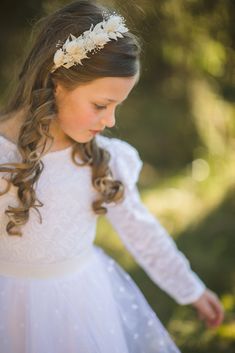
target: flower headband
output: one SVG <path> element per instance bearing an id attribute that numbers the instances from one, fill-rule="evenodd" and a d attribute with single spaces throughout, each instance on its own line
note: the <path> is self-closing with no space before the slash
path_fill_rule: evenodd
<path id="1" fill-rule="evenodd" d="M 94 26 L 92 23 L 90 29 L 84 32 L 78 37 L 71 34 L 69 36 L 61 48 L 56 51 L 54 55 L 54 65 L 52 68 L 51 72 L 53 72 L 58 68 L 62 66 L 66 68 L 70 68 L 71 66 L 79 64 L 83 65 L 81 60 L 88 57 L 86 54 L 93 51 L 92 54 L 103 48 L 106 43 L 112 39 L 116 40 L 123 37 L 122 33 L 128 32 L 128 28 L 125 25 L 124 18 L 118 15 L 114 14 L 105 19 Z M 62 44 L 58 43 L 57 46 Z"/>

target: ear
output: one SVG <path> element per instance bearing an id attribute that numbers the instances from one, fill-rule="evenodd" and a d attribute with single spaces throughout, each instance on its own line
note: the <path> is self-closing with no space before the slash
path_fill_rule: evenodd
<path id="1" fill-rule="evenodd" d="M 61 83 L 56 80 L 53 80 L 53 87 L 54 85 L 53 89 L 55 96 L 59 96 L 57 95 L 62 93 L 63 91 L 64 93 L 64 88 Z"/>

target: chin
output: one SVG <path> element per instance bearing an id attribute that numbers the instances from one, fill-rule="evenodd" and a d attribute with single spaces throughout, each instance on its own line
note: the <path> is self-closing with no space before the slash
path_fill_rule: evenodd
<path id="1" fill-rule="evenodd" d="M 73 138 L 74 141 L 80 143 L 86 143 L 92 140 L 95 136 L 89 135 L 91 136 L 86 136 L 78 138 Z"/>

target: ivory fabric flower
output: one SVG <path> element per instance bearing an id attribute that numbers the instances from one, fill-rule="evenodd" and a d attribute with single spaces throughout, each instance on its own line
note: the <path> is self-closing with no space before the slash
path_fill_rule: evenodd
<path id="1" fill-rule="evenodd" d="M 61 66 L 63 63 L 65 54 L 62 49 L 58 49 L 55 54 L 54 57 L 54 62 L 57 67 Z"/>
<path id="2" fill-rule="evenodd" d="M 71 55 L 76 54 L 78 50 L 78 46 L 76 42 L 76 40 L 72 40 L 74 41 L 69 42 L 66 47 L 66 52 Z"/>
<path id="3" fill-rule="evenodd" d="M 87 58 L 88 58 L 87 53 L 90 52 L 102 49 L 106 43 L 113 39 L 116 40 L 123 37 L 122 33 L 128 32 L 128 28 L 125 25 L 124 18 L 120 16 L 115 14 L 116 15 L 111 15 L 101 22 L 97 23 L 95 26 L 91 25 L 90 29 L 81 34 L 78 38 L 71 34 L 70 34 L 61 48 L 56 51 L 54 55 L 54 65 L 52 68 L 51 72 L 53 72 L 58 68 L 62 66 L 66 68 L 72 67 L 73 65 L 82 64 L 81 60 Z"/>
<path id="4" fill-rule="evenodd" d="M 110 41 L 109 36 L 105 33 L 100 33 L 96 34 L 94 37 L 93 35 L 93 40 L 96 46 L 101 46 L 101 47 L 105 45 L 106 43 Z"/>
<path id="5" fill-rule="evenodd" d="M 122 21 L 121 20 L 122 18 L 118 16 L 115 16 L 115 15 L 111 17 L 110 18 L 104 25 L 106 31 L 109 32 L 109 31 L 112 32 L 118 31 Z"/>

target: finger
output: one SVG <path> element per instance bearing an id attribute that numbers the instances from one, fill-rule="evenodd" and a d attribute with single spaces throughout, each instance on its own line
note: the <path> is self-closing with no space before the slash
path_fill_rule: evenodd
<path id="1" fill-rule="evenodd" d="M 207 327 L 210 328 L 215 328 L 217 327 L 222 323 L 214 320 L 214 321 L 207 320 L 206 323 Z"/>
<path id="2" fill-rule="evenodd" d="M 217 322 L 222 322 L 224 318 L 224 309 L 220 301 L 217 296 L 215 296 L 211 298 L 210 303 L 212 307 L 212 309 L 213 309 L 216 316 L 217 317 L 213 320 Z"/>
<path id="3" fill-rule="evenodd" d="M 220 301 L 217 295 L 213 292 L 209 290 L 208 291 L 209 294 L 207 298 L 208 302 L 208 303 L 213 311 L 216 318 L 222 319 L 224 314 L 224 309 L 221 302 Z"/>
<path id="4" fill-rule="evenodd" d="M 211 320 L 212 320 L 216 318 L 216 313 L 213 307 L 210 303 L 209 301 L 205 302 L 204 302 L 200 309 L 201 314 L 206 318 L 204 319 Z"/>
<path id="5" fill-rule="evenodd" d="M 215 327 L 219 326 L 222 322 L 223 320 L 223 316 L 219 315 L 218 315 L 214 318 L 216 319 L 206 319 L 207 326 L 210 327 Z"/>

